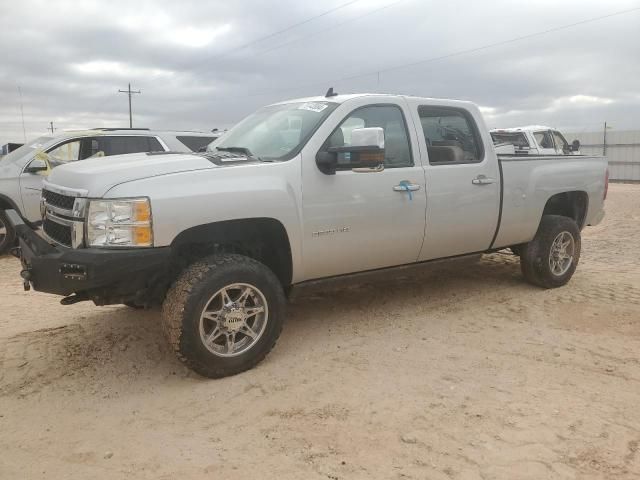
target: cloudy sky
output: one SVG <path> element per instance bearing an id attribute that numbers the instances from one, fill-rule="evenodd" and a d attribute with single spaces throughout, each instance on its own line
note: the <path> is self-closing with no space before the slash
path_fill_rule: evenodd
<path id="1" fill-rule="evenodd" d="M 606 119 L 617 130 L 640 128 L 640 1 L 544 0 L 527 1 L 329 0 L 310 2 L 291 0 L 198 1 L 194 0 L 120 1 L 5 0 L 0 3 L 0 102 L 0 143 L 23 140 L 20 103 L 22 98 L 27 139 L 43 134 L 51 120 L 59 130 L 105 126 L 128 126 L 127 97 L 116 92 L 129 84 L 143 94 L 134 96 L 134 126 L 158 128 L 207 130 L 228 127 L 259 106 L 285 99 L 322 94 L 331 86 L 341 93 L 369 91 L 467 99 L 480 104 L 491 127 L 527 124 L 549 124 L 575 131 L 598 130 Z M 636 10 L 565 28 L 560 27 L 632 9 Z"/>

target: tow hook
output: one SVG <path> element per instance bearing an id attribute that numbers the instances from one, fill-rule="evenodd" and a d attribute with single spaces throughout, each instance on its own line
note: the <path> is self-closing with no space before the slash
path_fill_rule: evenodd
<path id="1" fill-rule="evenodd" d="M 23 269 L 20 273 L 21 278 L 22 276 L 23 282 L 23 287 L 25 291 L 30 291 L 31 287 L 30 282 L 32 278 L 32 277 L 31 273 L 29 269 Z"/>
<path id="2" fill-rule="evenodd" d="M 60 300 L 61 305 L 72 305 L 80 302 L 89 300 L 89 297 L 85 294 L 75 294 L 68 296 Z"/>

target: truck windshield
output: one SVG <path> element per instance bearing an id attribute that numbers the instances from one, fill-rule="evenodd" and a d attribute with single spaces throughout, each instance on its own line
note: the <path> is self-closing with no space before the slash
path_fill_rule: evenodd
<path id="1" fill-rule="evenodd" d="M 43 136 L 29 142 L 23 145 L 17 149 L 11 152 L 0 160 L 3 162 L 7 162 L 8 163 L 21 158 L 31 152 L 35 154 L 38 149 L 43 149 L 45 145 L 53 139 L 53 137 Z"/>
<path id="2" fill-rule="evenodd" d="M 529 147 L 529 144 L 524 133 L 520 132 L 491 132 L 492 139 L 494 144 L 511 144 L 518 148 L 525 148 Z"/>
<path id="3" fill-rule="evenodd" d="M 248 152 L 253 156 L 261 160 L 267 161 L 286 160 L 297 154 L 320 125 L 339 104 L 322 101 L 300 102 L 274 105 L 263 108 L 248 117 L 206 148 L 210 152 L 217 149 L 225 151 Z"/>

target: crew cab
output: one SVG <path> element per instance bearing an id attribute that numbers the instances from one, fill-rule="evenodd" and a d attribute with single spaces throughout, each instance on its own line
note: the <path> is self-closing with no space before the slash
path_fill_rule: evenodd
<path id="1" fill-rule="evenodd" d="M 492 129 L 490 133 L 495 146 L 497 153 L 513 153 L 523 155 L 579 155 L 580 144 L 578 140 L 574 140 L 570 145 L 566 140 L 562 133 L 556 129 L 549 127 L 537 125 L 518 127 L 503 129 Z"/>
<path id="2" fill-rule="evenodd" d="M 582 228 L 601 222 L 608 180 L 606 159 L 593 156 L 541 157 L 497 156 L 477 105 L 461 101 L 378 94 L 336 95 L 331 91 L 325 96 L 286 101 L 261 108 L 211 144 L 206 152 L 189 154 L 145 153 L 103 161 L 89 160 L 55 168 L 43 188 L 44 240 L 35 234 L 13 211 L 9 215 L 21 241 L 15 254 L 22 259 L 24 288 L 61 295 L 63 305 L 91 299 L 96 305 L 125 304 L 135 308 L 162 305 L 162 327 L 170 344 L 181 360 L 200 374 L 213 378 L 235 374 L 255 366 L 273 347 L 282 329 L 287 295 L 296 288 L 354 274 L 509 248 L 519 256 L 525 280 L 544 288 L 560 287 L 568 282 L 579 263 Z"/>
<path id="3" fill-rule="evenodd" d="M 111 128 L 101 128 L 89 130 L 68 131 L 52 136 L 42 136 L 11 152 L 0 160 L 0 255 L 14 246 L 15 234 L 8 224 L 4 210 L 11 208 L 19 212 L 23 219 L 35 227 L 41 221 L 40 202 L 42 181 L 54 167 L 67 163 L 95 157 L 102 157 L 132 153 L 176 151 L 183 152 L 197 151 L 218 137 L 220 133 L 154 131 L 144 128 L 133 129 Z"/>

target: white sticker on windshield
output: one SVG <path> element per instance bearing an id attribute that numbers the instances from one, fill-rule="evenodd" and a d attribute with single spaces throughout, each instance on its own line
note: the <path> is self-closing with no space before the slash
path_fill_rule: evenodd
<path id="1" fill-rule="evenodd" d="M 318 113 L 321 112 L 328 107 L 328 103 L 316 102 L 307 102 L 303 104 L 297 109 L 299 109 L 306 110 Z"/>

